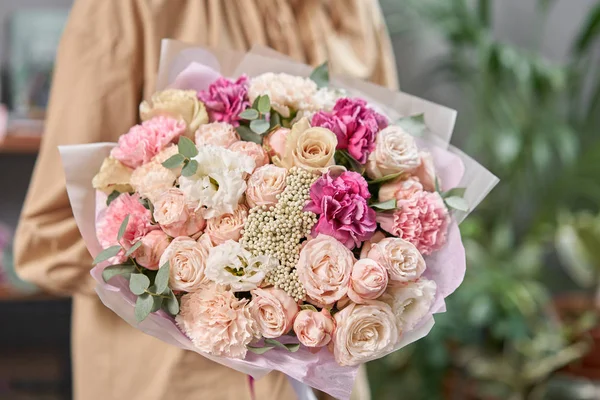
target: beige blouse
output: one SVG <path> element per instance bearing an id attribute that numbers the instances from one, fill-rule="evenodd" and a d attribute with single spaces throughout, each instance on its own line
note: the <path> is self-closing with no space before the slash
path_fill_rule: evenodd
<path id="1" fill-rule="evenodd" d="M 53 293 L 73 296 L 73 362 L 75 399 L 87 400 L 102 399 L 144 400 L 175 399 L 250 399 L 246 375 L 211 362 L 197 354 L 178 349 L 133 329 L 101 304 L 94 292 L 90 275 L 91 261 L 71 213 L 62 168 L 57 149 L 57 145 L 114 141 L 138 121 L 138 104 L 153 92 L 161 38 L 172 38 L 197 44 L 244 50 L 255 44 L 267 45 L 296 59 L 315 65 L 329 59 L 334 73 L 349 74 L 391 87 L 397 86 L 394 62 L 388 35 L 376 0 L 76 0 L 59 48 L 44 138 L 22 214 L 15 242 L 15 261 L 19 276 Z M 274 372 L 256 383 L 256 399 L 293 398 L 293 393 L 284 375 Z"/>

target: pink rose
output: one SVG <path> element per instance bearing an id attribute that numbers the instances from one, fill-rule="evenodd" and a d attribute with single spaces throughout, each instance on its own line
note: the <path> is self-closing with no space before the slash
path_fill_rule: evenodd
<path id="1" fill-rule="evenodd" d="M 224 122 L 213 122 L 213 123 L 201 125 L 195 133 L 195 142 L 197 146 L 213 145 L 226 148 L 241 139 L 232 125 Z"/>
<path id="2" fill-rule="evenodd" d="M 221 77 L 209 86 L 208 90 L 202 91 L 198 93 L 198 97 L 205 104 L 211 122 L 226 122 L 236 127 L 239 126 L 239 114 L 244 110 L 250 106 L 247 94 L 248 88 L 248 78 L 244 75 L 234 81 Z"/>
<path id="3" fill-rule="evenodd" d="M 169 287 L 173 290 L 192 292 L 205 288 L 209 282 L 205 275 L 206 263 L 210 249 L 212 245 L 208 236 L 204 235 L 197 241 L 188 237 L 178 237 L 173 240 L 165 250 L 159 260 L 159 265 L 162 266 L 168 262 L 170 267 Z"/>
<path id="4" fill-rule="evenodd" d="M 329 311 L 325 307 L 320 312 L 309 310 L 302 310 L 297 315 L 293 325 L 294 331 L 300 343 L 309 348 L 318 348 L 326 346 L 330 343 L 335 327 L 335 322 Z"/>
<path id="5" fill-rule="evenodd" d="M 229 146 L 229 150 L 240 153 L 245 154 L 251 157 L 255 162 L 255 169 L 270 163 L 269 162 L 269 158 L 267 154 L 263 148 L 259 145 L 255 143 L 246 141 L 237 141 Z"/>
<path id="6" fill-rule="evenodd" d="M 425 262 L 421 254 L 414 245 L 409 242 L 399 238 L 385 238 L 373 246 L 368 253 L 368 258 L 375 260 L 387 270 L 389 277 L 390 285 L 399 283 L 403 283 L 416 280 L 422 275 L 426 268 Z"/>
<path id="7" fill-rule="evenodd" d="M 159 261 L 163 253 L 170 243 L 169 238 L 162 230 L 155 230 L 150 232 L 141 239 L 142 245 L 134 252 L 135 259 L 138 264 L 150 270 L 157 270 L 159 267 Z"/>
<path id="8" fill-rule="evenodd" d="M 322 233 L 334 237 L 350 249 L 352 249 L 371 237 L 377 228 L 375 211 L 368 206 L 367 201 L 370 197 L 367 183 L 361 175 L 355 172 L 347 171 L 338 175 L 330 171 L 318 179 L 310 188 L 310 201 L 305 208 L 305 211 L 309 211 L 319 215 L 319 220 L 313 228 L 313 235 Z"/>
<path id="9" fill-rule="evenodd" d="M 393 214 L 379 213 L 376 220 L 381 224 L 381 228 L 389 233 L 412 243 L 423 255 L 427 255 L 439 249 L 446 243 L 447 231 L 450 220 L 448 211 L 440 195 L 436 192 L 428 192 L 422 191 L 416 193 L 406 200 L 400 200 L 397 204 L 398 209 Z"/>
<path id="10" fill-rule="evenodd" d="M 277 196 L 283 192 L 286 186 L 287 170 L 276 166 L 272 164 L 268 164 L 259 168 L 256 168 L 248 180 L 246 192 L 246 201 L 251 208 L 258 206 L 264 206 L 268 207 L 273 206 L 278 202 Z"/>
<path id="11" fill-rule="evenodd" d="M 271 158 L 276 158 L 280 159 L 284 156 L 286 147 L 286 139 L 290 132 L 290 129 L 281 127 L 271 132 L 264 137 L 263 143 L 263 147 Z"/>
<path id="12" fill-rule="evenodd" d="M 361 248 L 360 256 L 361 260 L 363 258 L 368 258 L 367 255 L 372 246 L 377 243 L 384 239 L 386 237 L 384 233 L 380 231 L 377 231 L 371 238 L 370 240 L 363 242 L 363 244 Z"/>
<path id="13" fill-rule="evenodd" d="M 404 180 L 401 178 L 397 178 L 396 180 L 386 183 L 381 186 L 378 195 L 379 202 L 387 201 L 392 199 L 401 200 L 407 199 L 413 196 L 414 194 L 423 190 L 422 184 L 417 179 L 408 179 Z"/>
<path id="14" fill-rule="evenodd" d="M 135 194 L 131 195 L 127 193 L 123 193 L 112 201 L 98 222 L 96 228 L 97 236 L 100 243 L 103 248 L 107 248 L 119 244 L 117 238 L 120 227 L 125 218 L 129 216 L 128 223 L 120 243 L 125 249 L 129 249 L 134 244 L 149 232 L 159 227 L 152 226 L 152 220 L 150 212 L 141 204 L 139 195 Z M 125 260 L 121 255 L 120 261 Z"/>
<path id="15" fill-rule="evenodd" d="M 386 127 L 388 123 L 386 118 L 375 111 L 368 107 L 366 102 L 362 99 L 340 98 L 337 101 L 331 113 L 322 111 L 315 114 L 312 118 L 312 125 L 326 128 L 334 132 L 338 139 L 338 144 L 337 149 L 347 149 L 350 155 L 362 164 L 366 163 L 368 155 L 375 149 L 375 137 L 378 131 Z"/>
<path id="16" fill-rule="evenodd" d="M 388 281 L 388 272 L 381 264 L 371 259 L 361 259 L 354 264 L 351 275 L 348 296 L 352 301 L 359 304 L 364 303 L 368 300 L 372 300 L 376 299 L 383 294 L 387 287 Z"/>
<path id="17" fill-rule="evenodd" d="M 188 203 L 183 192 L 179 189 L 173 188 L 162 193 L 157 199 L 154 204 L 154 217 L 157 222 L 165 233 L 172 237 L 185 236 L 195 236 L 203 230 L 206 224 L 204 219 L 200 210 L 195 210 L 194 204 Z"/>
<path id="18" fill-rule="evenodd" d="M 257 326 L 251 315 L 247 299 L 237 299 L 233 293 L 216 286 L 209 286 L 200 291 L 184 295 L 181 299 L 180 313 L 176 316 L 176 323 L 198 349 L 212 355 L 244 359 L 247 352 L 247 345 L 257 337 Z"/>
<path id="19" fill-rule="evenodd" d="M 277 338 L 289 332 L 292 327 L 294 319 L 299 310 L 298 306 L 294 299 L 287 294 L 283 289 L 271 288 L 263 289 L 257 288 L 252 291 L 252 300 L 250 304 L 250 311 L 253 318 L 257 322 L 258 331 L 264 338 Z"/>
<path id="20" fill-rule="evenodd" d="M 205 233 L 208 234 L 214 246 L 224 243 L 228 240 L 239 241 L 241 237 L 241 231 L 243 230 L 248 214 L 248 208 L 244 205 L 239 204 L 232 214 L 225 214 L 208 220 Z"/>
<path id="21" fill-rule="evenodd" d="M 179 137 L 185 133 L 186 129 L 186 125 L 184 121 L 180 121 L 166 116 L 157 116 L 131 128 L 126 134 L 120 136 L 116 147 L 111 150 L 111 156 L 130 168 L 136 168 L 148 162 L 157 154 L 171 143 L 177 141 Z"/>
<path id="22" fill-rule="evenodd" d="M 432 157 L 430 153 L 425 151 L 419 152 L 420 163 L 416 170 L 413 171 L 413 175 L 416 176 L 423 186 L 424 190 L 432 192 L 435 191 L 435 182 L 436 178 L 434 162 Z"/>
<path id="23" fill-rule="evenodd" d="M 338 241 L 330 236 L 319 234 L 316 238 L 305 242 L 300 254 L 296 269 L 299 281 L 306 290 L 307 295 L 314 304 L 320 307 L 330 306 L 346 295 L 353 265 L 355 260 L 351 251 Z"/>

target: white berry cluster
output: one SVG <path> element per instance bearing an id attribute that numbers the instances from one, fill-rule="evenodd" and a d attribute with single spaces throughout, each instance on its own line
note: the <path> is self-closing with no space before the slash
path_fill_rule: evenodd
<path id="1" fill-rule="evenodd" d="M 264 206 L 258 206 L 251 209 L 248 216 L 242 238 L 242 245 L 254 255 L 269 255 L 280 261 L 278 267 L 268 273 L 264 282 L 284 290 L 296 300 L 303 300 L 306 292 L 298 280 L 295 270 L 296 263 L 298 262 L 302 239 L 309 235 L 313 226 L 317 221 L 317 217 L 314 213 L 302 211 L 308 201 L 310 186 L 318 176 L 301 168 L 294 167 L 289 170 L 284 191 L 279 195 L 277 204 L 268 208 Z"/>

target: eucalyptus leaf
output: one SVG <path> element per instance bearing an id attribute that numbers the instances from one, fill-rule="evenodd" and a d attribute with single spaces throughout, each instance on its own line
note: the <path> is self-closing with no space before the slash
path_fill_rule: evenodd
<path id="1" fill-rule="evenodd" d="M 151 295 L 153 299 L 153 303 L 152 307 L 151 312 L 155 312 L 162 308 L 161 307 L 163 303 L 164 298 L 156 294 L 156 296 L 151 294 Z M 147 290 L 152 293 L 156 293 L 156 287 L 157 286 L 153 285 Z"/>
<path id="2" fill-rule="evenodd" d="M 191 158 L 195 157 L 198 153 L 198 148 L 197 150 L 196 146 L 193 141 L 188 138 L 184 136 L 179 137 L 178 148 L 179 154 L 180 154 L 187 158 Z"/>
<path id="3" fill-rule="evenodd" d="M 263 95 L 259 97 L 259 98 L 257 106 L 257 109 L 260 113 L 265 114 L 269 113 L 271 109 L 271 104 L 270 99 L 268 95 Z"/>
<path id="4" fill-rule="evenodd" d="M 147 293 L 142 293 L 144 294 L 139 295 L 136 301 L 134 312 L 137 321 L 142 322 L 151 312 L 154 305 L 154 301 L 153 296 Z"/>
<path id="5" fill-rule="evenodd" d="M 128 257 L 136 251 L 142 244 L 141 240 L 137 242 L 129 249 L 127 251 L 125 254 L 126 257 Z"/>
<path id="6" fill-rule="evenodd" d="M 275 347 L 278 347 L 283 349 L 287 349 L 285 345 L 278 341 L 274 339 L 269 338 L 265 338 L 263 342 L 267 345 L 271 345 Z"/>
<path id="7" fill-rule="evenodd" d="M 400 172 L 388 175 L 369 181 L 368 182 L 369 185 L 381 184 L 386 183 L 395 179 L 403 175 L 403 172 Z"/>
<path id="8" fill-rule="evenodd" d="M 198 166 L 198 162 L 195 160 L 191 160 L 187 163 L 186 163 L 181 172 L 181 176 L 188 177 L 193 175 L 196 173 Z"/>
<path id="9" fill-rule="evenodd" d="M 316 312 L 318 312 L 317 308 L 314 306 L 310 304 L 307 303 L 300 306 L 301 311 L 302 310 L 308 310 Z"/>
<path id="10" fill-rule="evenodd" d="M 248 127 L 243 125 L 239 125 L 236 129 L 242 140 L 252 142 L 259 144 L 262 144 L 263 138 L 262 136 L 255 133 Z"/>
<path id="11" fill-rule="evenodd" d="M 456 196 L 452 196 L 444 199 L 445 202 L 448 207 L 456 210 L 463 211 L 465 212 L 469 210 L 469 206 L 467 202 L 464 198 Z"/>
<path id="12" fill-rule="evenodd" d="M 163 305 L 163 309 L 168 313 L 173 316 L 177 315 L 178 314 L 180 309 L 179 302 L 177 298 L 170 288 L 168 291 L 169 298 L 164 300 Z M 162 293 L 165 294 L 167 293 Z"/>
<path id="13" fill-rule="evenodd" d="M 310 79 L 316 83 L 318 88 L 326 87 L 329 85 L 330 77 L 329 73 L 328 62 L 326 61 L 315 68 L 310 75 Z"/>
<path id="14" fill-rule="evenodd" d="M 269 346 L 259 347 L 248 346 L 248 350 L 256 354 L 261 355 L 274 348 L 273 346 Z"/>
<path id="15" fill-rule="evenodd" d="M 160 267 L 155 278 L 154 283 L 157 289 L 157 293 L 163 293 L 168 286 L 169 278 L 169 272 L 170 266 L 168 261 Z"/>
<path id="16" fill-rule="evenodd" d="M 121 250 L 121 246 L 115 245 L 117 246 L 112 246 L 104 250 L 96 256 L 96 257 L 93 262 L 93 266 L 107 260 L 117 255 Z"/>
<path id="17" fill-rule="evenodd" d="M 149 288 L 150 284 L 150 280 L 146 275 L 139 273 L 131 274 L 129 285 L 131 292 L 139 296 L 143 294 Z"/>
<path id="18" fill-rule="evenodd" d="M 178 167 L 185 161 L 185 157 L 181 154 L 175 154 L 162 163 L 162 166 L 169 169 L 173 169 Z"/>
<path id="19" fill-rule="evenodd" d="M 282 126 L 282 118 L 280 114 L 274 111 L 270 113 L 270 130 L 272 130 L 276 128 L 278 126 Z"/>
<path id="20" fill-rule="evenodd" d="M 119 275 L 124 277 L 125 279 L 129 280 L 131 274 L 135 269 L 134 264 L 116 264 L 118 265 L 107 266 L 102 272 L 102 276 L 105 282 L 107 282 L 115 276 Z"/>
<path id="21" fill-rule="evenodd" d="M 252 108 L 248 108 L 239 114 L 239 117 L 246 120 L 254 120 L 258 118 L 259 116 L 259 112 L 256 110 Z"/>
<path id="22" fill-rule="evenodd" d="M 250 129 L 255 133 L 261 135 L 268 131 L 270 126 L 269 122 L 263 119 L 257 119 L 259 120 L 254 120 L 250 122 Z"/>
<path id="23" fill-rule="evenodd" d="M 461 197 L 465 197 L 464 196 L 466 189 L 467 188 L 455 188 L 448 190 L 449 191 L 443 193 L 442 196 L 444 198 L 455 196 Z"/>
<path id="24" fill-rule="evenodd" d="M 294 353 L 298 351 L 300 347 L 300 344 L 296 343 L 294 344 L 286 344 L 284 345 L 287 350 L 292 353 Z"/>
<path id="25" fill-rule="evenodd" d="M 382 211 L 386 211 L 393 210 L 397 208 L 397 203 L 396 199 L 390 199 L 390 200 L 382 202 L 371 204 L 371 207 Z"/>
<path id="26" fill-rule="evenodd" d="M 336 164 L 344 166 L 350 170 L 358 173 L 363 174 L 365 169 L 363 165 L 357 160 L 350 155 L 347 150 L 336 150 L 334 156 Z"/>
<path id="27" fill-rule="evenodd" d="M 424 114 L 420 114 L 416 115 L 402 118 L 396 121 L 396 125 L 401 127 L 408 133 L 414 136 L 422 136 L 427 128 L 424 118 Z"/>
<path id="28" fill-rule="evenodd" d="M 120 241 L 122 238 L 126 230 L 129 220 L 130 215 L 127 215 L 122 222 L 119 229 L 117 237 L 117 241 Z"/>
<path id="29" fill-rule="evenodd" d="M 120 196 L 121 193 L 115 190 L 108 195 L 106 202 L 106 205 L 109 206 L 116 198 Z"/>

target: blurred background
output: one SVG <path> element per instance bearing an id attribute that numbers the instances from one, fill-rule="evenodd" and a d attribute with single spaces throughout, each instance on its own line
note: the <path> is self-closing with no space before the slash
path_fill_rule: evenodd
<path id="1" fill-rule="evenodd" d="M 600 399 L 600 0 L 380 0 L 395 47 L 401 90 L 458 109 L 459 115 L 453 143 L 469 153 L 499 177 L 502 182 L 460 228 L 469 258 L 466 279 L 460 289 L 448 299 L 448 312 L 437 317 L 435 326 L 429 337 L 368 366 L 374 399 L 510 399 L 556 399 L 575 400 Z M 56 47 L 72 0 L 0 0 L 0 101 L 0 187 L 5 188 L 0 197 L 0 363 L 0 399 L 70 399 L 69 331 L 70 301 L 49 297 L 15 277 L 11 256 L 11 241 L 38 149 Z"/>

